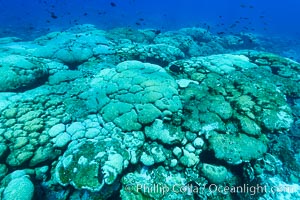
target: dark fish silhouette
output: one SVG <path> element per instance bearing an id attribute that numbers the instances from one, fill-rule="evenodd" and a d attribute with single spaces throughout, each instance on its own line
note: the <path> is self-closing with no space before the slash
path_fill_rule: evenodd
<path id="1" fill-rule="evenodd" d="M 104 11 L 100 11 L 99 10 L 98 15 L 103 15 L 107 13 Z"/>
<path id="2" fill-rule="evenodd" d="M 112 2 L 109 4 L 113 7 L 116 7 L 118 5 L 116 3 Z"/>
<path id="3" fill-rule="evenodd" d="M 51 18 L 56 19 L 58 18 L 56 14 L 53 12 L 51 12 Z"/>
<path id="4" fill-rule="evenodd" d="M 247 7 L 251 9 L 255 8 L 254 7 L 253 5 L 248 5 L 248 6 L 244 4 L 240 4 L 240 7 L 243 8 L 247 8 Z"/>
<path id="5" fill-rule="evenodd" d="M 240 17 L 241 20 L 248 20 L 250 18 L 246 17 Z"/>

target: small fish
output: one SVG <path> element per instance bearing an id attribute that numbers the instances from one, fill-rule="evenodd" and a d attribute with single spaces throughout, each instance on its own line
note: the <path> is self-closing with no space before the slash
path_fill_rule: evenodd
<path id="1" fill-rule="evenodd" d="M 52 13 L 51 11 L 51 18 L 56 19 L 58 18 L 53 11 Z"/>
<path id="2" fill-rule="evenodd" d="M 226 33 L 224 32 L 217 32 L 218 35 L 222 35 Z"/>
<path id="3" fill-rule="evenodd" d="M 89 14 L 85 12 L 83 15 L 86 16 Z"/>
<path id="4" fill-rule="evenodd" d="M 240 17 L 240 19 L 244 20 L 248 20 L 250 18 L 246 17 Z"/>
<path id="5" fill-rule="evenodd" d="M 258 17 L 261 18 L 261 19 L 265 17 L 266 16 L 264 16 L 262 15 Z"/>
<path id="6" fill-rule="evenodd" d="M 98 15 L 103 15 L 107 13 L 104 11 L 100 11 L 99 10 Z"/>
<path id="7" fill-rule="evenodd" d="M 142 24 L 138 22 L 134 23 L 138 26 L 140 26 Z"/>
<path id="8" fill-rule="evenodd" d="M 110 2 L 110 4 L 112 7 L 116 7 L 118 5 L 116 3 L 112 2 Z"/>
<path id="9" fill-rule="evenodd" d="M 144 21 L 144 19 L 143 18 L 139 18 L 139 21 Z"/>

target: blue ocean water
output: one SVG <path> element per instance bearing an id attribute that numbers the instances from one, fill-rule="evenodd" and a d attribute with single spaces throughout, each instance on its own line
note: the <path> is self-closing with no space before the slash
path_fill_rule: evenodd
<path id="1" fill-rule="evenodd" d="M 27 1 L 17 0 L 0 0 L 0 7 L 1 14 L 0 19 L 0 33 L 3 37 L 6 34 L 20 34 L 41 33 L 50 30 L 52 31 L 67 28 L 73 25 L 88 23 L 93 24 L 102 29 L 107 29 L 117 27 L 150 28 L 156 28 L 164 30 L 170 30 L 184 27 L 199 26 L 209 26 L 211 31 L 238 32 L 242 31 L 247 32 L 254 32 L 269 35 L 275 35 L 296 38 L 300 38 L 299 14 L 300 2 L 296 0 L 276 1 L 244 0 L 153 0 L 74 0 L 31 0 Z"/>

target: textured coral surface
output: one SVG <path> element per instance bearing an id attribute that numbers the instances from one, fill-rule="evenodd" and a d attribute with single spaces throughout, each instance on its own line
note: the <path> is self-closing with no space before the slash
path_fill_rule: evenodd
<path id="1" fill-rule="evenodd" d="M 262 50 L 258 38 L 249 51 L 243 44 L 245 37 L 227 35 L 223 37 L 214 35 L 201 28 L 188 28 L 161 33 L 153 29 L 137 30 L 122 28 L 107 31 L 99 30 L 91 25 L 80 25 L 61 32 L 54 32 L 27 42 L 6 39 L 0 46 L 0 200 L 20 199 L 19 194 L 26 199 L 203 199 L 300 199 L 300 193 L 300 147 L 300 63 Z M 236 187 L 244 185 L 250 186 L 283 187 L 292 190 L 273 193 L 268 191 L 252 194 L 248 192 L 236 192 Z M 226 192 L 226 186 L 232 190 Z"/>

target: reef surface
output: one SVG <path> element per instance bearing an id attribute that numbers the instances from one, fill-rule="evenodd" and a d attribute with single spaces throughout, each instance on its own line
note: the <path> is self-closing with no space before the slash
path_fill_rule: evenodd
<path id="1" fill-rule="evenodd" d="M 53 32 L 32 41 L 23 41 L 14 37 L 0 39 L 0 195 L 3 200 L 20 199 L 24 200 L 37 199 L 190 199 L 300 199 L 300 64 L 288 58 L 267 52 L 260 37 L 248 34 L 217 36 L 201 28 L 185 28 L 174 31 L 163 32 L 153 29 L 135 30 L 127 28 L 119 28 L 105 31 L 88 24 L 73 27 L 63 32 Z"/>

